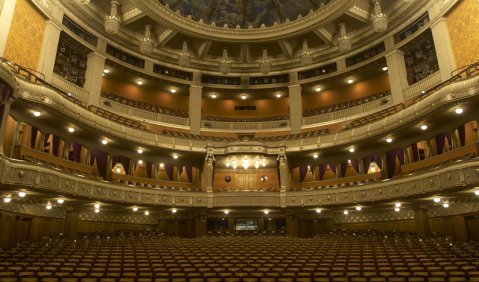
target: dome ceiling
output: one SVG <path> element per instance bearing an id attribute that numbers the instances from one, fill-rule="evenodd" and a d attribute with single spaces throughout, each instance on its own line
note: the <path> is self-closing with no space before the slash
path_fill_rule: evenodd
<path id="1" fill-rule="evenodd" d="M 331 0 L 305 0 L 301 1 L 293 0 L 157 0 L 161 3 L 168 6 L 171 10 L 180 12 L 185 17 L 191 15 L 192 20 L 201 21 L 207 24 L 214 24 L 218 26 L 222 26 L 226 25 L 231 28 L 239 27 L 244 28 L 259 28 L 263 25 L 267 27 L 297 19 L 299 15 L 306 16 L 309 12 L 318 10 L 320 6 L 327 4 Z"/>
<path id="2" fill-rule="evenodd" d="M 115 0 L 93 0 L 87 5 L 77 4 L 72 8 L 72 0 L 60 0 L 64 5 L 66 14 L 79 20 L 84 19 L 84 23 L 115 42 L 135 52 L 140 53 L 140 45 L 146 34 L 145 30 L 148 25 L 149 39 L 153 42 L 148 55 L 168 66 L 178 67 L 179 60 L 186 43 L 190 59 L 184 68 L 215 73 L 220 73 L 220 65 L 225 52 L 232 74 L 261 74 L 259 65 L 264 55 L 263 50 L 267 49 L 267 59 L 271 64 L 271 73 L 323 64 L 333 61 L 339 56 L 343 56 L 338 48 L 338 40 L 343 22 L 343 32 L 351 39 L 352 47 L 350 54 L 383 41 L 392 29 L 399 30 L 427 11 L 432 2 L 425 0 L 300 0 Z M 118 2 L 119 31 L 114 36 L 105 32 L 105 17 L 111 14 L 112 2 Z M 387 17 L 388 24 L 387 30 L 380 32 L 374 31 L 372 22 L 375 18 L 375 2 L 379 2 L 382 11 Z M 309 63 L 305 65 L 301 60 L 306 49 L 311 58 Z"/>

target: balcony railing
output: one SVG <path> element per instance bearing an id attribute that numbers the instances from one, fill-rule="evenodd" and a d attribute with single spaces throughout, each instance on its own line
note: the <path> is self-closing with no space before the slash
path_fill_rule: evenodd
<path id="1" fill-rule="evenodd" d="M 309 182 L 295 183 L 292 184 L 292 190 L 296 190 L 319 189 L 325 187 L 333 187 L 349 185 L 356 185 L 362 183 L 379 179 L 383 176 L 381 172 L 375 172 L 377 173 L 364 174 L 348 177 L 316 181 Z"/>
<path id="2" fill-rule="evenodd" d="M 148 187 L 154 187 L 156 188 L 171 189 L 189 191 L 199 191 L 201 187 L 199 183 L 192 183 L 172 181 L 168 181 L 153 179 L 122 174 L 112 173 L 112 180 L 122 182 L 129 185 Z"/>
<path id="3" fill-rule="evenodd" d="M 83 102 L 87 103 L 88 101 L 89 93 L 87 90 L 80 87 L 64 79 L 60 76 L 54 73 L 52 76 L 52 84 L 59 88 L 67 93 L 69 93 L 75 97 Z"/>
<path id="4" fill-rule="evenodd" d="M 290 130 L 290 120 L 284 120 L 249 122 L 229 122 L 215 121 L 211 121 L 201 120 L 201 129 L 204 131 L 221 131 L 242 132 L 271 131 L 286 131 Z"/>

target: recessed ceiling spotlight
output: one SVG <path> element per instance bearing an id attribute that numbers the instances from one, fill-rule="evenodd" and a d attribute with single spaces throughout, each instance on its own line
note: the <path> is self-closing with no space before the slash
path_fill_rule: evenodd
<path id="1" fill-rule="evenodd" d="M 322 212 L 323 211 L 319 208 L 317 208 L 316 210 L 316 214 L 317 212 L 318 214 Z"/>
<path id="2" fill-rule="evenodd" d="M 229 210 L 224 210 L 224 214 L 227 215 L 229 214 Z"/>
<path id="3" fill-rule="evenodd" d="M 103 73 L 107 74 L 110 73 L 110 69 L 106 68 L 103 70 Z"/>
<path id="4" fill-rule="evenodd" d="M 443 206 L 444 208 L 448 208 L 449 207 L 449 203 L 445 202 L 444 204 L 443 202 Z"/>
<path id="5" fill-rule="evenodd" d="M 132 208 L 133 212 L 137 212 L 138 211 L 138 207 L 134 207 Z"/>
<path id="6" fill-rule="evenodd" d="M 400 210 L 400 208 L 399 207 L 395 207 L 394 210 L 395 212 L 399 212 Z"/>
<path id="7" fill-rule="evenodd" d="M 362 209 L 362 207 L 361 206 L 357 206 L 354 208 L 358 211 L 361 211 Z"/>
<path id="8" fill-rule="evenodd" d="M 474 193 L 475 195 L 479 196 L 479 190 L 475 190 Z"/>
<path id="9" fill-rule="evenodd" d="M 217 94 L 211 94 L 210 96 L 212 99 L 216 99 L 217 98 Z"/>
<path id="10" fill-rule="evenodd" d="M 244 95 L 242 95 L 239 97 L 243 100 L 247 99 L 247 96 L 243 94 Z"/>
<path id="11" fill-rule="evenodd" d="M 71 127 L 69 127 L 68 130 L 68 132 L 72 133 L 75 132 L 75 128 Z"/>
<path id="12" fill-rule="evenodd" d="M 282 94 L 281 93 L 277 93 L 275 96 L 277 97 L 275 98 L 281 98 L 282 96 Z"/>
<path id="13" fill-rule="evenodd" d="M 178 159 L 178 155 L 177 154 L 173 154 L 172 158 L 173 156 L 173 159 Z"/>
<path id="14" fill-rule="evenodd" d="M 440 197 L 436 197 L 432 200 L 436 203 L 438 203 L 442 200 L 441 199 Z"/>
<path id="15" fill-rule="evenodd" d="M 138 164 L 141 165 L 143 164 L 143 161 L 142 160 L 138 160 Z"/>
<path id="16" fill-rule="evenodd" d="M 102 138 L 101 143 L 104 145 L 108 144 L 108 140 L 107 139 L 103 139 Z"/>
<path id="17" fill-rule="evenodd" d="M 458 106 L 455 110 L 455 113 L 458 114 L 462 114 L 464 112 L 463 108 L 459 107 Z"/>
<path id="18" fill-rule="evenodd" d="M 386 67 L 385 65 L 382 69 L 383 71 L 387 71 L 388 69 L 387 65 Z"/>
<path id="19" fill-rule="evenodd" d="M 395 205 L 395 207 L 399 208 L 403 205 L 399 202 L 396 202 Z"/>
<path id="20" fill-rule="evenodd" d="M 41 116 L 41 112 L 37 111 L 33 111 L 33 115 L 36 117 L 40 117 Z"/>
<path id="21" fill-rule="evenodd" d="M 174 94 L 177 92 L 177 89 L 173 88 L 171 88 L 170 91 L 173 95 Z"/>
<path id="22" fill-rule="evenodd" d="M 150 213 L 147 209 L 144 213 L 147 217 Z"/>
<path id="23" fill-rule="evenodd" d="M 355 148 L 354 147 L 350 147 L 352 148 L 349 148 L 349 152 L 351 153 L 354 153 L 355 152 Z"/>
<path id="24" fill-rule="evenodd" d="M 349 211 L 348 210 L 344 210 L 343 213 L 344 215 L 348 215 L 349 213 Z"/>
<path id="25" fill-rule="evenodd" d="M 12 199 L 10 196 L 8 196 L 3 199 L 5 203 L 10 203 Z"/>
<path id="26" fill-rule="evenodd" d="M 52 209 L 52 205 L 49 201 L 46 206 L 47 211 L 48 210 Z"/>
<path id="27" fill-rule="evenodd" d="M 64 203 L 64 199 L 57 199 L 57 203 L 59 204 L 63 204 Z"/>
<path id="28" fill-rule="evenodd" d="M 136 151 L 140 154 L 144 153 L 143 152 L 143 148 L 142 150 L 141 148 Z"/>
<path id="29" fill-rule="evenodd" d="M 73 93 L 69 92 L 68 91 L 67 96 L 71 97 L 73 95 L 71 94 Z"/>
<path id="30" fill-rule="evenodd" d="M 176 213 L 177 211 L 176 207 L 175 209 L 174 207 L 171 211 L 172 213 Z"/>
<path id="31" fill-rule="evenodd" d="M 141 80 L 137 80 L 137 82 L 136 82 L 139 86 L 143 85 L 144 82 Z"/>
<path id="32" fill-rule="evenodd" d="M 159 164 L 160 168 L 164 168 L 164 163 L 161 163 Z"/>
<path id="33" fill-rule="evenodd" d="M 95 209 L 94 211 L 95 213 L 99 213 L 100 211 L 100 209 Z"/>
<path id="34" fill-rule="evenodd" d="M 420 126 L 420 129 L 423 130 L 423 131 L 428 129 L 428 126 L 424 124 Z"/>
<path id="35" fill-rule="evenodd" d="M 319 92 L 323 89 L 320 87 L 316 87 L 315 90 L 317 92 Z"/>
<path id="36" fill-rule="evenodd" d="M 387 144 L 388 143 L 392 143 L 393 139 L 389 137 L 389 138 L 386 139 Z"/>
<path id="37" fill-rule="evenodd" d="M 269 210 L 264 210 L 264 214 L 267 215 L 269 214 Z"/>
<path id="38" fill-rule="evenodd" d="M 317 159 L 319 157 L 318 153 L 314 153 L 313 156 L 314 159 Z"/>
<path id="39" fill-rule="evenodd" d="M 26 192 L 22 191 L 20 191 L 19 193 L 18 191 L 18 195 L 20 198 L 24 198 L 26 196 Z"/>
<path id="40" fill-rule="evenodd" d="M 348 84 L 353 84 L 354 82 L 354 80 L 352 79 L 350 79 L 348 80 L 347 81 Z"/>
<path id="41" fill-rule="evenodd" d="M 99 209 L 100 208 L 100 204 L 97 203 L 94 205 L 95 209 Z"/>

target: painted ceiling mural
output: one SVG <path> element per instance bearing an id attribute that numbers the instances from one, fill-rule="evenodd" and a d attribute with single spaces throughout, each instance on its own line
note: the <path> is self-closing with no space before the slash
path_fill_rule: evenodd
<path id="1" fill-rule="evenodd" d="M 310 10 L 316 11 L 320 6 L 329 3 L 331 0 L 157 0 L 164 5 L 168 5 L 171 10 L 180 12 L 183 16 L 187 16 L 191 15 L 192 19 L 198 21 L 202 19 L 203 23 L 210 24 L 214 23 L 218 26 L 223 26 L 226 24 L 231 28 L 238 26 L 242 28 L 247 28 L 251 26 L 255 28 L 261 27 L 262 23 L 266 26 L 271 26 L 275 23 L 283 23 L 288 19 L 292 21 L 297 19 L 298 15 L 306 16 Z"/>

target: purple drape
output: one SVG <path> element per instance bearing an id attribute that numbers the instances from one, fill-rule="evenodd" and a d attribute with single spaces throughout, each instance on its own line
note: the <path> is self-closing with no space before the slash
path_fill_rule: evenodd
<path id="1" fill-rule="evenodd" d="M 452 138 L 451 133 L 447 132 L 446 134 L 445 132 L 445 138 L 446 138 L 448 142 L 448 146 L 451 147 L 452 147 Z"/>
<path id="2" fill-rule="evenodd" d="M 466 138 L 465 125 L 460 125 L 462 126 L 458 127 L 458 131 L 461 144 L 461 146 L 465 146 L 466 140 Z"/>
<path id="3" fill-rule="evenodd" d="M 189 166 L 185 166 L 186 173 L 189 181 L 191 183 L 193 179 L 192 178 L 193 167 Z"/>
<path id="4" fill-rule="evenodd" d="M 98 170 L 101 176 L 104 177 L 106 176 L 107 160 L 108 156 L 107 153 L 99 150 L 92 150 L 90 156 L 90 162 L 92 166 L 93 166 L 95 159 L 97 163 Z"/>
<path id="5" fill-rule="evenodd" d="M 368 157 L 363 158 L 364 171 L 365 174 L 367 174 L 369 170 L 370 165 L 372 160 L 372 157 L 370 156 L 366 156 Z"/>
<path id="6" fill-rule="evenodd" d="M 37 138 L 38 133 L 38 129 L 32 126 L 31 129 L 31 143 L 30 145 L 32 149 L 36 149 L 35 146 L 36 136 Z"/>
<path id="7" fill-rule="evenodd" d="M 79 144 L 75 143 L 71 144 L 73 145 L 73 151 L 74 161 L 76 162 L 80 162 L 82 146 Z"/>
<path id="8" fill-rule="evenodd" d="M 347 168 L 348 168 L 348 160 L 342 160 L 340 166 L 341 164 L 341 177 L 345 177 Z"/>
<path id="9" fill-rule="evenodd" d="M 303 181 L 307 173 L 308 167 L 309 166 L 301 166 L 300 169 L 300 182 L 304 182 Z"/>
<path id="10" fill-rule="evenodd" d="M 150 161 L 146 161 L 146 173 L 148 178 L 151 178 L 152 176 L 152 163 Z"/>
<path id="11" fill-rule="evenodd" d="M 378 155 L 373 155 L 372 158 L 373 161 L 375 161 L 379 168 L 382 169 L 383 167 L 382 160 L 380 156 Z"/>
<path id="12" fill-rule="evenodd" d="M 321 164 L 320 167 L 320 180 L 323 180 L 325 172 L 326 172 L 327 168 L 327 164 Z"/>
<path id="13" fill-rule="evenodd" d="M 53 144 L 52 145 L 53 155 L 58 156 L 59 156 L 59 148 L 60 138 L 58 136 L 51 134 L 53 135 L 52 142 Z"/>
<path id="14" fill-rule="evenodd" d="M 359 173 L 359 161 L 357 160 L 351 160 L 351 164 L 353 168 L 354 168 L 357 173 Z"/>
<path id="15" fill-rule="evenodd" d="M 445 138 L 445 134 L 443 133 L 438 134 L 440 135 L 435 136 L 436 147 L 437 151 L 438 154 L 442 154 L 444 152 Z"/>
<path id="16" fill-rule="evenodd" d="M 415 162 L 419 161 L 419 156 L 418 147 L 417 143 L 415 143 L 411 145 L 412 149 L 412 151 L 413 161 Z"/>
<path id="17" fill-rule="evenodd" d="M 174 166 L 170 164 L 165 164 L 164 167 L 165 167 L 165 171 L 169 179 L 169 180 L 173 180 L 173 178 Z"/>
<path id="18" fill-rule="evenodd" d="M 404 154 L 402 149 L 395 149 L 386 153 L 386 158 L 388 170 L 388 178 L 392 178 L 394 175 L 396 168 L 396 159 L 398 159 L 400 163 L 400 164 L 404 164 Z"/>

